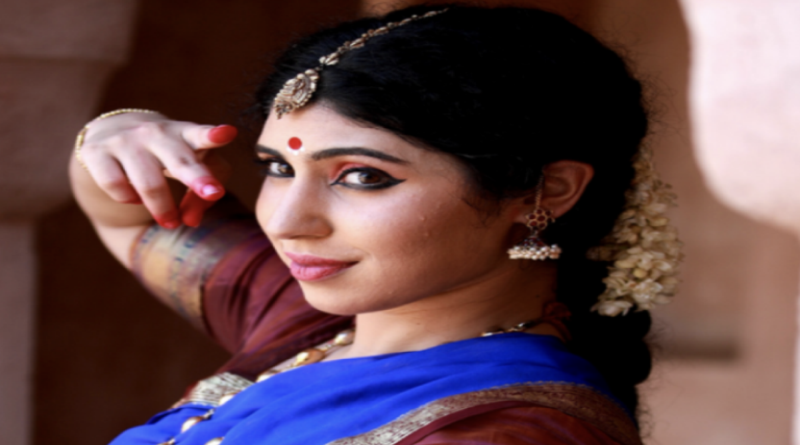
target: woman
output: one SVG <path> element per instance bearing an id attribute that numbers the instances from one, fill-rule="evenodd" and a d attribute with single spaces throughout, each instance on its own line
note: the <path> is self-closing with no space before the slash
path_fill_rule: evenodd
<path id="1" fill-rule="evenodd" d="M 235 129 L 176 122 L 145 110 L 123 110 L 101 116 L 80 132 L 71 171 L 76 197 L 108 248 L 164 301 L 234 353 L 218 374 L 197 383 L 173 408 L 120 435 L 113 444 L 489 443 L 639 444 L 636 385 L 648 376 L 652 360 L 643 339 L 650 327 L 649 309 L 674 291 L 674 267 L 679 255 L 675 235 L 662 214 L 671 200 L 640 147 L 648 126 L 638 82 L 630 76 L 620 57 L 560 17 L 537 10 L 513 8 L 488 9 L 452 6 L 411 8 L 326 29 L 296 43 L 281 57 L 256 94 L 256 109 L 265 121 L 255 151 L 266 176 L 253 218 L 230 203 L 220 203 L 203 219 L 204 210 L 222 197 L 225 172 L 211 150 L 235 138 Z M 179 208 L 175 208 L 162 171 L 190 187 Z"/>

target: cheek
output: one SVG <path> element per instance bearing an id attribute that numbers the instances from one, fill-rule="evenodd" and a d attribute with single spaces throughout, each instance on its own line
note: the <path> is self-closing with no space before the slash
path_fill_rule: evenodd
<path id="1" fill-rule="evenodd" d="M 401 205 L 367 208 L 358 213 L 358 223 L 352 224 L 351 239 L 365 255 L 365 285 L 383 294 L 385 308 L 391 305 L 401 304 L 444 291 L 482 274 L 496 265 L 502 259 L 505 234 L 496 227 L 484 225 L 477 212 L 460 199 L 449 196 L 433 196 L 429 193 L 417 193 L 403 198 Z"/>
<path id="2" fill-rule="evenodd" d="M 267 229 L 269 222 L 278 208 L 287 190 L 285 186 L 278 181 L 270 180 L 269 178 L 265 178 L 258 196 L 255 207 L 255 212 L 256 218 L 262 230 L 268 237 L 270 234 Z"/>
<path id="3" fill-rule="evenodd" d="M 256 203 L 255 210 L 256 218 L 263 231 L 269 218 L 272 213 L 272 205 L 269 204 L 276 202 L 275 199 L 270 197 L 270 194 L 273 190 L 267 187 L 267 180 L 263 181 Z"/>
<path id="4" fill-rule="evenodd" d="M 393 256 L 406 256 L 420 253 L 421 246 L 430 242 L 442 242 L 453 236 L 446 230 L 465 215 L 460 215 L 448 198 L 432 196 L 424 192 L 406 194 L 351 208 L 346 208 L 338 220 L 337 229 L 339 233 L 348 233 L 353 243 L 357 245 L 375 261 L 391 261 Z"/>

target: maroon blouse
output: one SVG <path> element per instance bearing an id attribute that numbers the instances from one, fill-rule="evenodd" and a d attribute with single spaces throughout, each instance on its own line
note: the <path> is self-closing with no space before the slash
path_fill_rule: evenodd
<path id="1" fill-rule="evenodd" d="M 330 315 L 316 310 L 307 304 L 298 285 L 250 215 L 213 221 L 198 229 L 184 228 L 171 231 L 154 226 L 144 234 L 133 250 L 133 269 L 142 282 L 159 298 L 232 353 L 232 358 L 220 368 L 219 373 L 231 373 L 252 381 L 262 372 L 306 349 L 326 341 L 352 324 L 352 318 Z M 636 426 L 610 400 L 594 397 L 559 397 L 557 391 L 543 399 L 548 403 L 532 402 L 504 408 L 464 410 L 454 421 L 430 423 L 405 440 L 394 443 L 434 445 L 452 444 L 467 445 L 577 444 L 586 445 L 641 445 Z M 366 440 L 358 443 L 377 443 Z"/>

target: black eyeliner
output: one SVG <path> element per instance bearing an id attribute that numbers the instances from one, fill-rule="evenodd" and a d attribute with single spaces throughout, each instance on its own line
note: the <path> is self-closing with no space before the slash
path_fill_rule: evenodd
<path id="1" fill-rule="evenodd" d="M 403 179 L 398 179 L 378 169 L 359 167 L 357 168 L 353 168 L 343 171 L 331 185 L 340 185 L 347 188 L 358 190 L 379 190 L 391 187 L 406 181 Z M 357 172 L 365 172 L 377 175 L 385 179 L 385 182 L 380 184 L 372 185 L 365 184 L 361 185 L 350 184 L 342 182 L 340 180 L 350 174 Z"/>

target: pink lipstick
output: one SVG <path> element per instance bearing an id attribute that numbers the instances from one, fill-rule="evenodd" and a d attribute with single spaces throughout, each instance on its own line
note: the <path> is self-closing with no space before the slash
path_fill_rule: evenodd
<path id="1" fill-rule="evenodd" d="M 323 258 L 310 255 L 305 255 L 295 254 L 287 252 L 285 255 L 291 259 L 290 270 L 293 277 L 301 281 L 318 281 L 327 278 L 340 272 L 357 263 L 353 262 L 347 262 Z"/>

